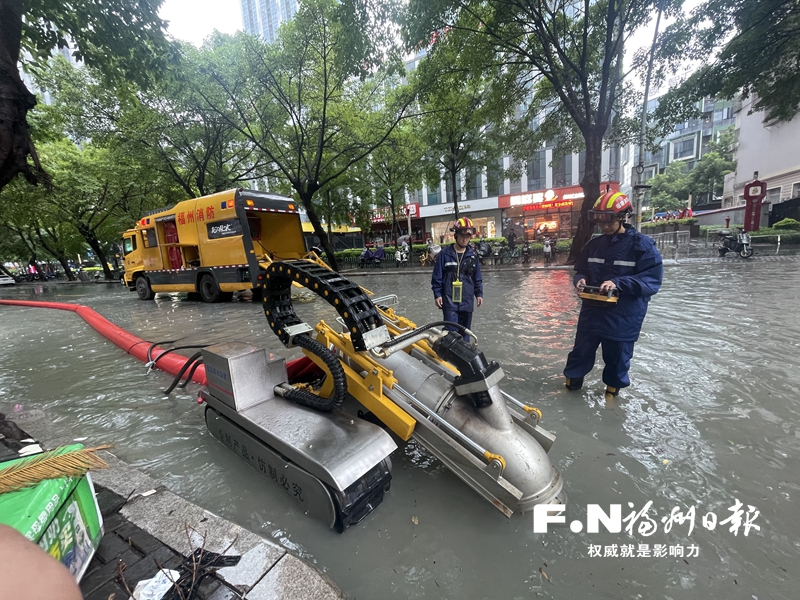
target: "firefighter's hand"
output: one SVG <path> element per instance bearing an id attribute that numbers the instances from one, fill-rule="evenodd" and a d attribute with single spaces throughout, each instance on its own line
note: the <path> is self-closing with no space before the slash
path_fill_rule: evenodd
<path id="1" fill-rule="evenodd" d="M 575 288 L 577 292 L 577 293 L 581 293 L 585 287 L 586 286 L 586 282 L 584 278 L 580 278 L 575 284 Z"/>
<path id="2" fill-rule="evenodd" d="M 610 292 L 617 287 L 615 283 L 610 280 L 605 280 L 600 286 L 600 293 L 606 294 Z"/>
<path id="3" fill-rule="evenodd" d="M 481 297 L 477 297 L 476 299 L 477 307 L 479 307 L 481 306 L 483 302 L 483 298 Z"/>
<path id="4" fill-rule="evenodd" d="M 436 297 L 435 300 L 436 306 L 440 309 L 441 309 L 443 304 L 443 300 L 442 297 Z"/>

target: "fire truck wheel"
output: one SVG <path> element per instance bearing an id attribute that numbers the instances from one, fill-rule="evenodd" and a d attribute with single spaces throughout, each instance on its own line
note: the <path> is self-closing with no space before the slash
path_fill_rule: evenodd
<path id="1" fill-rule="evenodd" d="M 152 290 L 148 281 L 145 276 L 139 276 L 136 280 L 135 286 L 137 293 L 138 297 L 142 300 L 152 300 L 156 294 Z"/>
<path id="2" fill-rule="evenodd" d="M 220 301 L 221 292 L 218 287 L 212 276 L 208 274 L 201 276 L 198 288 L 203 302 L 210 303 L 214 303 Z"/>

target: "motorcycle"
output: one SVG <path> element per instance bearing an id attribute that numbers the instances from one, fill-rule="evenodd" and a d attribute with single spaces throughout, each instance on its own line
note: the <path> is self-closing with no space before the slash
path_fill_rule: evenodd
<path id="1" fill-rule="evenodd" d="M 531 255 L 530 243 L 526 240 L 523 246 L 522 251 L 522 264 L 529 264 Z"/>
<path id="2" fill-rule="evenodd" d="M 435 244 L 429 239 L 427 243 L 427 248 L 420 258 L 420 262 L 423 267 L 427 266 L 431 266 L 435 264 L 437 256 L 441 249 L 439 245 Z"/>
<path id="3" fill-rule="evenodd" d="M 555 252 L 555 248 L 553 243 L 550 238 L 544 238 L 543 243 L 543 252 L 544 260 L 545 264 L 550 264 L 554 257 Z"/>
<path id="4" fill-rule="evenodd" d="M 476 251 L 480 260 L 481 265 L 486 264 L 487 259 L 492 256 L 492 248 L 488 242 L 482 240 L 477 244 Z"/>
<path id="5" fill-rule="evenodd" d="M 729 252 L 737 253 L 741 257 L 746 259 L 752 257 L 754 252 L 751 246 L 750 234 L 745 232 L 743 228 L 739 228 L 739 233 L 734 236 L 729 229 L 725 229 L 717 231 L 719 238 L 718 250 L 720 257 L 724 257 Z"/>
<path id="6" fill-rule="evenodd" d="M 405 245 L 396 250 L 395 257 L 396 267 L 404 266 L 408 266 L 409 262 L 409 255 L 410 255 L 408 246 Z"/>

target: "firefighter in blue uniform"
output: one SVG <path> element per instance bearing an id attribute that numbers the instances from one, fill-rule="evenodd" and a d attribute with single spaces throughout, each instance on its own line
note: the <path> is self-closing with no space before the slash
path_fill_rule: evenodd
<path id="1" fill-rule="evenodd" d="M 436 305 L 443 311 L 443 320 L 457 323 L 469 329 L 471 325 L 475 304 L 480 307 L 483 301 L 483 288 L 479 256 L 470 244 L 471 237 L 477 232 L 470 218 L 459 218 L 452 230 L 455 234 L 455 244 L 442 249 L 437 256 L 433 271 L 431 283 Z M 446 329 L 455 330 L 455 328 L 445 327 Z M 467 335 L 464 341 L 469 341 Z"/>
<path id="2" fill-rule="evenodd" d="M 630 385 L 628 370 L 651 296 L 658 292 L 662 282 L 663 269 L 661 256 L 650 238 L 624 224 L 632 209 L 630 201 L 623 193 L 608 191 L 599 198 L 589 212 L 590 219 L 599 226 L 603 234 L 587 243 L 575 264 L 574 285 L 579 294 L 587 286 L 598 286 L 602 295 L 616 289 L 619 300 L 615 303 L 604 303 L 584 299 L 578 322 L 574 347 L 568 356 L 564 372 L 567 390 L 578 390 L 583 386 L 584 377 L 593 367 L 598 346 L 602 346 L 602 355 L 605 366 L 601 377 L 606 385 L 605 400 L 610 403 L 622 388 Z"/>

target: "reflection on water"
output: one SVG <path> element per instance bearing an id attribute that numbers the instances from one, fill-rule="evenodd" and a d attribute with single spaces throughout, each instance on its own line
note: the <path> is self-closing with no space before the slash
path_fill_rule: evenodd
<path id="1" fill-rule="evenodd" d="M 194 387 L 164 396 L 171 378 L 157 371 L 146 376 L 144 366 L 106 342 L 72 313 L 0 306 L 0 412 L 16 405 L 37 409 L 73 435 L 115 444 L 116 454 L 196 503 L 275 540 L 327 572 L 351 598 L 769 598 L 796 598 L 787 578 L 800 562 L 800 527 L 794 502 L 800 490 L 796 461 L 800 455 L 800 330 L 795 299 L 800 289 L 800 262 L 789 261 L 694 264 L 666 269 L 663 291 L 653 299 L 631 368 L 632 382 L 613 408 L 604 406 L 599 367 L 588 376 L 583 391 L 566 393 L 560 371 L 572 344 L 579 306 L 568 271 L 485 272 L 486 301 L 473 320 L 486 358 L 500 362 L 507 376 L 503 390 L 544 410 L 544 425 L 559 436 L 550 455 L 564 477 L 570 502 L 566 520 L 584 519 L 587 504 L 622 504 L 624 515 L 650 501 L 659 530 L 649 538 L 618 533 L 573 533 L 567 526 L 551 526 L 548 534 L 533 534 L 531 515 L 506 519 L 412 442 L 393 454 L 393 484 L 385 501 L 367 521 L 338 536 L 298 513 L 292 503 L 207 434 Z M 180 345 L 236 340 L 262 345 L 286 358 L 298 355 L 276 342 L 258 305 L 239 303 L 209 306 L 168 295 L 147 303 L 119 288 L 59 285 L 2 290 L 1 295 L 84 303 L 139 337 L 152 340 L 180 339 Z M 401 297 L 398 312 L 421 324 L 438 319 L 425 274 L 393 277 L 367 276 L 355 280 L 378 294 L 395 293 Z M 734 535 L 726 524 L 707 531 L 700 518 L 709 511 L 727 519 L 736 499 L 759 510 L 760 531 Z M 589 558 L 589 544 L 607 548 L 629 544 L 700 549 L 697 556 Z M 662 521 L 675 506 L 684 510 L 696 506 L 696 527 L 689 537 L 687 522 L 666 532 Z M 326 304 L 314 302 L 298 305 L 298 312 L 308 322 L 335 318 Z"/>

